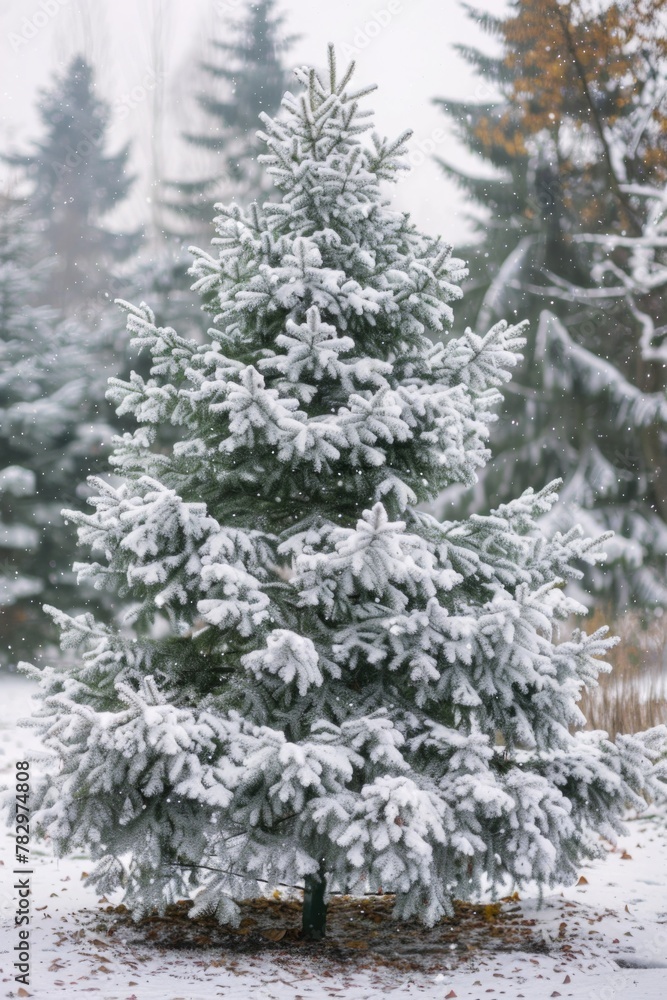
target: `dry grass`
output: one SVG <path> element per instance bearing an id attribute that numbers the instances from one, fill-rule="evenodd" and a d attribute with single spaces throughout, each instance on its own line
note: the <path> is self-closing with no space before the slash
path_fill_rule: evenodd
<path id="1" fill-rule="evenodd" d="M 606 730 L 612 738 L 618 733 L 636 733 L 667 721 L 667 614 L 652 616 L 649 622 L 643 622 L 638 614 L 629 611 L 611 624 L 611 632 L 620 636 L 622 641 L 606 657 L 613 668 L 611 674 L 600 675 L 598 688 L 586 691 L 580 703 L 580 707 L 587 720 L 586 728 Z M 586 623 L 586 631 L 591 632 L 602 624 L 611 622 L 611 617 L 597 610 Z"/>

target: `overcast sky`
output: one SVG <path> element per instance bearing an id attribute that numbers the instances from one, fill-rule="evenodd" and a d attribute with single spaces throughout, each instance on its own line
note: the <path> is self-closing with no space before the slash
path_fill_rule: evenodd
<path id="1" fill-rule="evenodd" d="M 0 142 L 3 148 L 22 149 L 39 128 L 35 107 L 41 87 L 80 50 L 95 62 L 99 92 L 114 108 L 112 138 L 115 146 L 130 138 L 134 141 L 133 165 L 142 175 L 124 217 L 149 212 L 152 103 L 161 97 L 165 110 L 162 132 L 153 142 L 165 176 L 182 177 L 189 153 L 177 137 L 193 113 L 190 68 L 202 54 L 207 38 L 222 31 L 225 20 L 239 14 L 247 0 L 0 0 Z M 460 192 L 446 182 L 428 154 L 433 150 L 446 160 L 472 163 L 446 130 L 445 118 L 431 102 L 434 96 L 485 99 L 490 92 L 452 48 L 457 41 L 489 48 L 491 43 L 465 15 L 458 0 L 282 0 L 288 29 L 302 35 L 288 57 L 291 64 L 324 64 L 327 41 L 334 41 L 341 63 L 347 55 L 356 58 L 358 84 L 377 83 L 380 90 L 370 98 L 379 130 L 393 137 L 408 127 L 414 130 L 410 156 L 415 167 L 396 192 L 396 205 L 410 211 L 421 226 L 458 244 L 467 232 Z M 505 0 L 482 0 L 477 6 L 499 12 Z"/>

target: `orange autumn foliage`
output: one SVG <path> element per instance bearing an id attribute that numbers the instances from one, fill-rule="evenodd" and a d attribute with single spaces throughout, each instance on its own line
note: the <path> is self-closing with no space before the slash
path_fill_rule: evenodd
<path id="1" fill-rule="evenodd" d="M 500 87 L 504 101 L 497 108 L 479 116 L 472 130 L 483 157 L 501 149 L 511 158 L 530 155 L 533 139 L 539 135 L 542 148 L 547 140 L 558 176 L 571 179 L 585 196 L 577 199 L 575 192 L 563 190 L 565 206 L 577 212 L 585 226 L 609 220 L 609 191 L 618 196 L 619 173 L 610 148 L 610 136 L 622 129 L 629 116 L 644 107 L 642 128 L 633 151 L 633 163 L 625 163 L 627 180 L 646 180 L 659 184 L 667 182 L 667 102 L 664 90 L 664 67 L 667 60 L 667 0 L 615 0 L 516 0 L 508 17 L 498 22 L 498 32 L 503 50 Z M 620 210 L 620 221 L 628 225 L 627 209 Z"/>

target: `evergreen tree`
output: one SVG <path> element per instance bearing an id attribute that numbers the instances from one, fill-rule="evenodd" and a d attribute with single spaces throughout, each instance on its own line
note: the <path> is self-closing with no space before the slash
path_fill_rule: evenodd
<path id="1" fill-rule="evenodd" d="M 627 304 L 641 329 L 640 348 L 642 359 L 648 362 L 667 363 L 666 325 L 660 321 L 664 319 L 662 293 L 667 286 L 667 185 L 661 189 L 647 184 L 635 184 L 628 190 L 642 207 L 643 225 L 638 235 L 611 234 L 601 238 L 595 234 L 582 235 L 582 239 L 599 247 L 599 257 L 596 267 L 596 275 L 601 283 L 600 296 L 611 302 L 622 300 Z M 586 289 L 574 289 L 575 294 L 586 295 Z M 622 267 L 616 262 L 620 256 Z"/>
<path id="2" fill-rule="evenodd" d="M 390 143 L 375 134 L 361 100 L 369 90 L 351 89 L 352 66 L 339 77 L 332 49 L 326 74 L 299 70 L 300 93 L 285 95 L 279 119 L 264 116 L 267 170 L 275 185 L 274 201 L 221 210 L 215 256 L 197 250 L 193 274 L 216 325 L 204 346 L 156 325 L 148 308 L 128 306 L 129 328 L 154 359 L 150 379 L 110 380 L 110 397 L 139 427 L 118 440 L 112 461 L 121 481 L 97 483 L 93 514 L 69 514 L 102 561 L 81 565 L 80 576 L 132 602 L 125 632 L 51 609 L 67 648 L 88 647 L 74 663 L 26 672 L 41 679 L 42 707 L 35 723 L 57 765 L 33 788 L 33 821 L 60 854 L 84 844 L 97 862 L 89 881 L 104 893 L 121 885 L 136 916 L 199 889 L 191 914 L 213 912 L 223 923 L 239 916 L 234 900 L 262 891 L 263 881 L 304 884 L 304 933 L 313 939 L 323 935 L 328 891 L 395 891 L 397 916 L 432 924 L 483 885 L 573 882 L 582 859 L 603 854 L 599 834 L 613 838 L 625 805 L 661 791 L 653 761 L 667 746 L 665 726 L 635 737 L 582 732 L 577 699 L 604 666 L 605 630 L 558 639 L 558 622 L 584 610 L 561 589 L 580 558 L 595 559 L 596 544 L 576 530 L 546 538 L 535 522 L 555 501 L 554 484 L 464 521 L 440 523 L 420 507 L 452 482 L 471 483 L 486 458 L 487 427 L 522 342 L 520 328 L 500 324 L 444 342 L 464 269 L 446 244 L 420 233 L 407 215 L 392 211 L 380 185 L 397 177 L 409 132 Z M 168 452 L 151 447 L 163 423 L 181 426 L 184 437 Z"/>
<path id="3" fill-rule="evenodd" d="M 109 269 L 131 256 L 140 244 L 140 232 L 118 233 L 105 226 L 104 217 L 127 197 L 133 180 L 128 173 L 128 144 L 115 154 L 107 153 L 109 109 L 95 94 L 92 67 L 80 56 L 73 59 L 64 74 L 41 97 L 39 111 L 44 128 L 44 137 L 35 141 L 31 153 L 7 155 L 3 159 L 21 170 L 31 187 L 27 198 L 32 216 L 42 224 L 44 256 L 53 255 L 56 261 L 44 291 L 44 301 L 61 308 L 71 308 L 90 301 L 107 286 Z"/>
<path id="4" fill-rule="evenodd" d="M 197 94 L 197 103 L 208 123 L 203 130 L 184 132 L 187 144 L 210 153 L 211 168 L 207 177 L 169 182 L 166 186 L 177 195 L 164 201 L 179 217 L 179 231 L 191 235 L 193 226 L 207 235 L 215 203 L 223 198 L 256 196 L 263 186 L 266 191 L 266 177 L 257 160 L 263 148 L 257 134 L 259 113 L 276 113 L 288 84 L 288 74 L 283 65 L 284 55 L 295 38 L 283 34 L 284 17 L 276 13 L 276 0 L 260 0 L 248 4 L 243 17 L 231 25 L 230 40 L 212 39 L 210 56 L 198 65 L 210 87 Z"/>
<path id="5" fill-rule="evenodd" d="M 41 613 L 41 600 L 55 600 L 73 610 L 85 604 L 71 569 L 75 549 L 71 531 L 66 530 L 60 512 L 64 498 L 81 503 L 77 489 L 91 472 L 102 470 L 112 433 L 103 413 L 98 413 L 95 400 L 104 400 L 103 354 L 95 336 L 48 306 L 29 304 L 42 298 L 50 276 L 50 263 L 40 259 L 41 235 L 21 203 L 4 198 L 0 210 L 0 664 L 15 664 L 22 656 L 41 657 L 43 644 L 56 637 Z"/>
<path id="6" fill-rule="evenodd" d="M 467 250 L 472 270 L 465 320 L 485 327 L 504 314 L 530 318 L 532 332 L 524 360 L 508 398 L 509 420 L 499 425 L 493 439 L 495 454 L 473 496 L 457 497 L 467 509 L 481 510 L 531 483 L 536 474 L 564 479 L 560 505 L 549 517 L 548 531 L 582 522 L 591 534 L 611 528 L 617 534 L 609 549 L 609 565 L 587 572 L 586 584 L 618 605 L 664 603 L 667 548 L 667 464 L 662 460 L 667 411 L 664 370 L 641 353 L 642 328 L 622 294 L 612 300 L 599 285 L 600 238 L 640 233 L 646 219 L 646 202 L 631 192 L 636 184 L 661 185 L 667 180 L 664 94 L 667 66 L 666 0 L 648 0 L 639 4 L 604 3 L 593 0 L 514 0 L 505 16 L 472 14 L 495 37 L 500 53 L 493 57 L 466 47 L 462 53 L 500 98 L 475 103 L 438 100 L 463 142 L 484 160 L 487 170 L 472 174 L 443 163 L 447 175 L 457 181 L 484 215 L 476 219 L 478 242 Z M 613 261 L 622 266 L 623 248 Z M 445 495 L 443 510 L 455 497 Z"/>

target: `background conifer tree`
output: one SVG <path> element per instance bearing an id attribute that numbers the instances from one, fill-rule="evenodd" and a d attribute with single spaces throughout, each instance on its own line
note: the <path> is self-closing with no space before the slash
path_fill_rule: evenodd
<path id="1" fill-rule="evenodd" d="M 128 306 L 130 330 L 154 359 L 150 379 L 111 380 L 109 396 L 139 427 L 118 440 L 113 459 L 119 482 L 96 481 L 95 513 L 70 515 L 101 560 L 80 566 L 80 576 L 133 603 L 124 631 L 51 609 L 67 647 L 87 650 L 70 664 L 26 672 L 41 677 L 43 702 L 36 723 L 57 764 L 33 789 L 33 820 L 61 853 L 83 843 L 97 862 L 89 879 L 102 892 L 121 886 L 137 915 L 199 889 L 191 914 L 213 912 L 222 922 L 239 918 L 234 900 L 259 892 L 266 881 L 304 884 L 304 933 L 314 939 L 324 934 L 327 892 L 395 891 L 397 917 L 435 922 L 483 884 L 572 882 L 582 858 L 604 854 L 599 835 L 613 836 L 625 806 L 661 789 L 651 762 L 666 747 L 666 727 L 611 743 L 602 732 L 584 733 L 576 699 L 604 666 L 605 630 L 560 638 L 557 623 L 582 610 L 561 588 L 597 547 L 577 530 L 546 538 L 535 523 L 555 503 L 554 485 L 527 492 L 488 515 L 440 523 L 420 508 L 453 482 L 471 483 L 486 459 L 487 427 L 522 342 L 520 329 L 500 322 L 487 333 L 444 340 L 465 271 L 446 244 L 424 235 L 382 195 L 381 184 L 397 178 L 409 133 L 390 143 L 374 133 L 362 97 L 330 52 L 326 72 L 299 71 L 297 96 L 286 95 L 279 119 L 264 118 L 267 168 L 276 188 L 271 201 L 221 211 L 214 255 L 198 250 L 193 272 L 216 325 L 203 346 L 155 323 L 148 308 Z M 153 448 L 157 428 L 167 422 L 183 428 L 183 438 L 168 451 Z"/>
<path id="2" fill-rule="evenodd" d="M 266 183 L 266 176 L 260 167 L 257 158 L 264 148 L 256 136 L 260 112 L 275 114 L 288 84 L 289 76 L 284 64 L 285 55 L 295 38 L 284 34 L 284 17 L 277 13 L 275 0 L 260 0 L 247 5 L 239 19 L 226 26 L 230 37 L 211 39 L 210 54 L 199 64 L 205 87 L 197 94 L 197 103 L 207 124 L 198 130 L 185 132 L 183 137 L 190 146 L 208 153 L 209 173 L 202 177 L 169 182 L 167 186 L 176 196 L 165 197 L 165 203 L 175 214 L 177 230 L 190 238 L 194 230 L 208 239 L 214 204 L 222 199 L 255 197 Z"/>
<path id="3" fill-rule="evenodd" d="M 77 589 L 72 567 L 76 544 L 60 513 L 64 497 L 77 504 L 84 502 L 77 487 L 85 487 L 86 476 L 105 467 L 113 432 L 107 421 L 104 386 L 111 370 L 107 347 L 99 343 L 99 333 L 67 319 L 50 306 L 30 304 L 43 298 L 53 264 L 43 258 L 42 233 L 21 202 L 5 197 L 0 205 L 0 664 L 15 664 L 20 658 L 46 655 L 41 645 L 57 638 L 41 612 L 42 600 L 55 600 L 72 610 L 83 606 L 92 596 Z"/>
<path id="4" fill-rule="evenodd" d="M 82 56 L 76 56 L 67 69 L 40 98 L 39 113 L 44 129 L 43 137 L 34 140 L 30 153 L 5 155 L 4 159 L 19 170 L 29 189 L 26 194 L 31 216 L 42 225 L 43 256 L 53 255 L 54 264 L 43 292 L 43 301 L 72 313 L 73 309 L 91 301 L 107 287 L 110 270 L 130 257 L 140 245 L 140 231 L 120 233 L 108 227 L 104 218 L 128 197 L 133 178 L 128 173 L 129 144 L 112 154 L 108 152 L 109 108 L 96 94 L 92 67 Z"/>
<path id="5" fill-rule="evenodd" d="M 438 100 L 463 142 L 483 159 L 487 170 L 465 173 L 455 163 L 442 166 L 482 211 L 476 222 L 478 242 L 465 250 L 472 263 L 463 321 L 486 326 L 502 315 L 529 317 L 531 329 L 524 363 L 508 393 L 508 421 L 499 424 L 493 439 L 495 454 L 474 493 L 459 498 L 464 507 L 481 510 L 533 481 L 536 469 L 546 479 L 558 476 L 565 480 L 560 503 L 549 518 L 549 531 L 581 522 L 590 533 L 611 528 L 617 534 L 608 547 L 610 565 L 588 571 L 586 581 L 599 595 L 621 607 L 666 602 L 667 490 L 665 377 L 661 364 L 641 354 L 642 324 L 622 293 L 611 296 L 603 291 L 612 280 L 609 268 L 598 270 L 606 248 L 602 237 L 639 236 L 647 220 L 649 201 L 637 195 L 636 186 L 661 187 L 667 179 L 665 87 L 667 83 L 667 36 L 664 0 L 632 4 L 577 0 L 545 2 L 514 0 L 506 16 L 469 12 L 495 37 L 497 56 L 464 47 L 463 54 L 484 80 L 497 90 L 498 98 L 476 102 Z M 658 329 L 667 319 L 659 296 L 640 301 Z M 622 269 L 627 251 L 618 246 L 610 262 Z"/>

